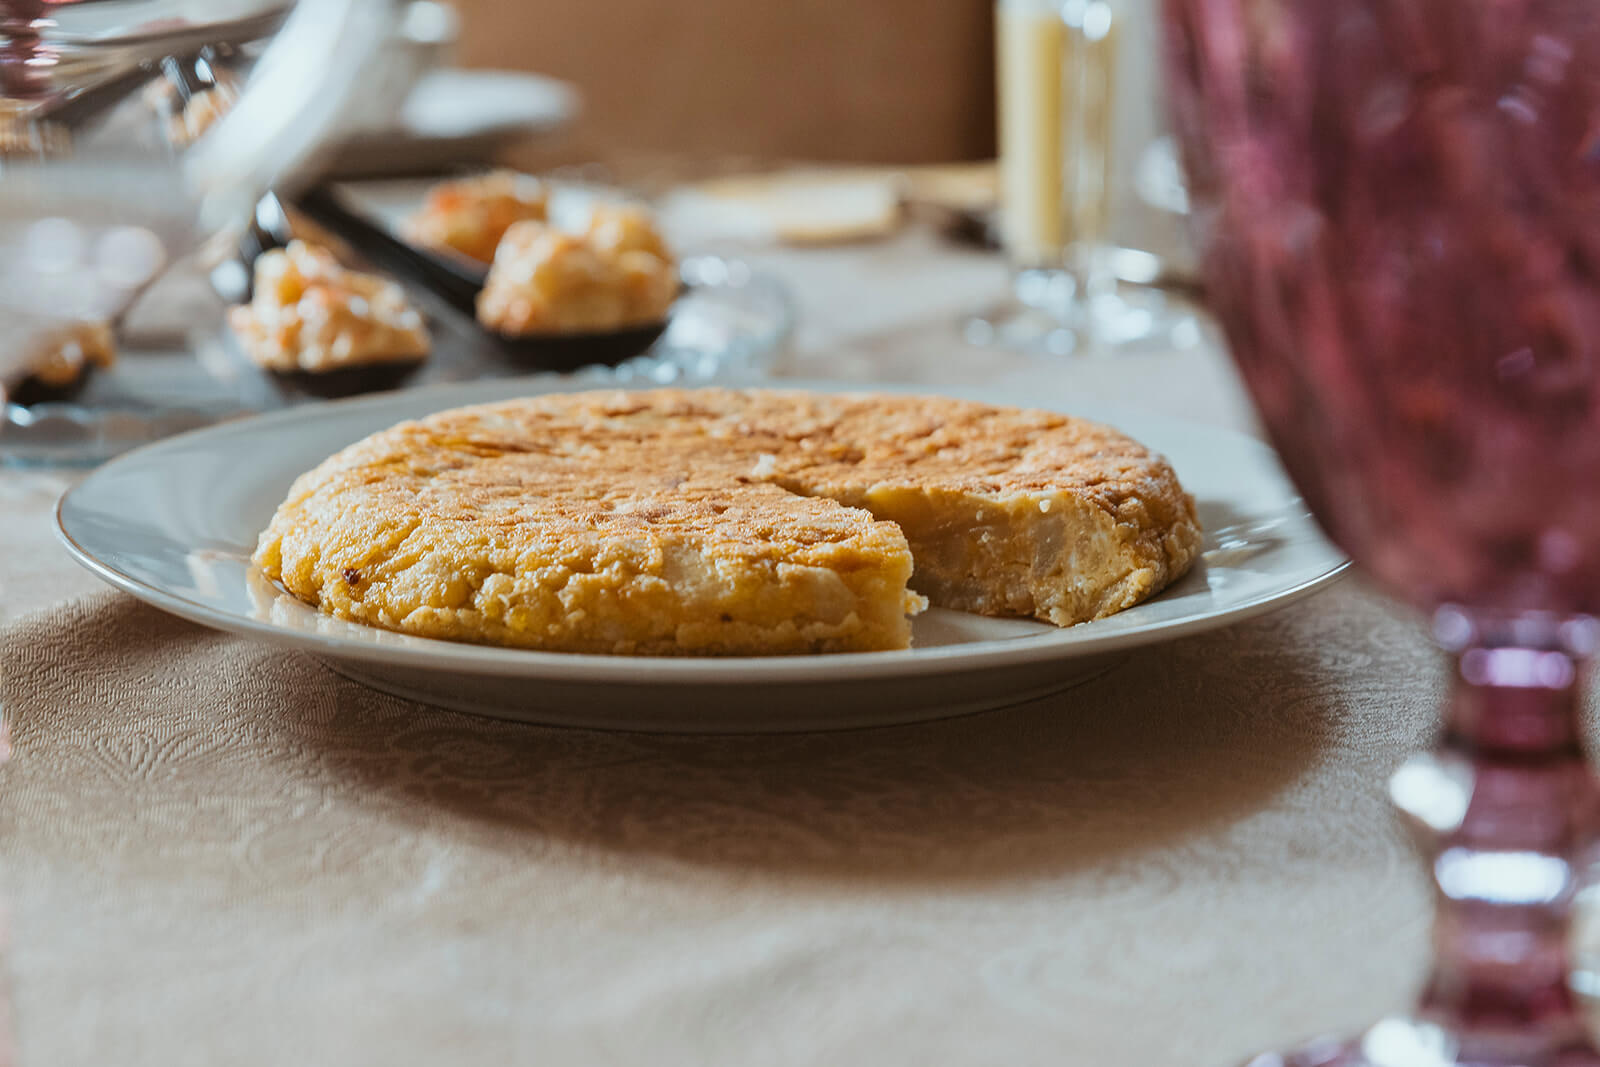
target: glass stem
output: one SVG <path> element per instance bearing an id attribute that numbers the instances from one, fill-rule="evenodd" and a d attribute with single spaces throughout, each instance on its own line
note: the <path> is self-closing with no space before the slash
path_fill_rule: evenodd
<path id="1" fill-rule="evenodd" d="M 1579 697 L 1583 663 L 1570 651 L 1553 642 L 1509 645 L 1474 644 L 1458 651 L 1439 750 L 1404 767 L 1392 784 L 1397 803 L 1417 819 L 1429 848 L 1436 891 L 1435 964 L 1422 997 L 1421 1012 L 1460 1040 L 1459 1063 L 1543 1063 L 1588 1046 L 1587 1030 L 1569 983 L 1571 916 L 1593 840 L 1599 789 L 1580 740 Z"/>
<path id="2" fill-rule="evenodd" d="M 1108 244 L 1103 241 L 1083 244 L 1074 249 L 1080 298 L 1086 309 L 1092 310 L 1096 301 L 1115 294 L 1118 287 L 1118 278 L 1112 258 L 1114 249 Z"/>

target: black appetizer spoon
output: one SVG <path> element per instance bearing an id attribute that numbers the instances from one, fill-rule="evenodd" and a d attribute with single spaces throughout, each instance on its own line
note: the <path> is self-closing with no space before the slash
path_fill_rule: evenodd
<path id="1" fill-rule="evenodd" d="M 485 270 L 416 248 L 341 203 L 337 195 L 325 187 L 316 187 L 297 199 L 298 207 L 310 218 L 346 241 L 354 251 L 380 269 L 428 289 L 455 310 L 476 321 L 476 300 L 484 285 Z M 588 365 L 614 366 L 647 351 L 663 334 L 668 324 L 666 320 L 610 331 L 562 334 L 545 334 L 511 337 L 485 329 L 484 334 L 506 360 L 533 370 L 569 370 Z"/>

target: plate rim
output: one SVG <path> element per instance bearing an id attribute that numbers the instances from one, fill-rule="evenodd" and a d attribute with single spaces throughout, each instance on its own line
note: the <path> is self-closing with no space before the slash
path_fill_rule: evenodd
<path id="1" fill-rule="evenodd" d="M 540 651 L 471 644 L 379 630 L 406 639 L 405 645 L 366 642 L 350 637 L 293 629 L 189 600 L 117 569 L 79 544 L 67 527 L 66 513 L 76 498 L 118 467 L 203 437 L 229 437 L 279 423 L 336 418 L 339 411 L 382 407 L 403 397 L 472 392 L 481 382 L 451 382 L 331 401 L 259 414 L 202 427 L 140 446 L 104 463 L 61 495 L 54 508 L 55 536 L 75 561 L 104 582 L 158 609 L 207 627 L 321 655 L 419 669 L 452 670 L 502 677 L 543 678 L 551 681 L 650 684 L 745 685 L 752 683 L 830 683 L 1015 667 L 1055 657 L 1072 658 L 1118 652 L 1234 625 L 1293 604 L 1335 583 L 1349 571 L 1352 562 L 1323 537 L 1335 562 L 1324 571 L 1287 588 L 1261 593 L 1222 610 L 1174 620 L 1161 620 L 1100 635 L 1084 629 L 1093 622 L 1033 635 L 900 650 L 772 656 L 662 657 Z M 805 391 L 922 393 L 955 396 L 999 392 L 1003 389 L 932 383 L 864 382 L 772 378 L 750 375 L 713 384 L 719 387 Z M 508 399 L 550 391 L 662 387 L 647 383 L 603 384 L 549 373 L 496 380 Z M 1238 430 L 1155 413 L 1142 413 L 1177 426 L 1236 438 L 1277 461 L 1269 445 Z"/>

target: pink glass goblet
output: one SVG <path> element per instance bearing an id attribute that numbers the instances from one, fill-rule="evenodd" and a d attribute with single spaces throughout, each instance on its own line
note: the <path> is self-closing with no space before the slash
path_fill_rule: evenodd
<path id="1" fill-rule="evenodd" d="M 1275 446 L 1326 531 L 1391 593 L 1427 613 L 1455 668 L 1438 748 L 1400 769 L 1390 791 L 1429 847 L 1437 908 L 1434 969 L 1414 1013 L 1383 1021 L 1353 1041 L 1328 1041 L 1256 1059 L 1255 1067 L 1600 1065 L 1570 984 L 1569 917 L 1593 853 L 1600 792 L 1580 746 L 1579 685 L 1596 640 L 1600 590 L 1600 4 L 1589 0 L 1166 0 L 1166 69 L 1208 295 Z"/>

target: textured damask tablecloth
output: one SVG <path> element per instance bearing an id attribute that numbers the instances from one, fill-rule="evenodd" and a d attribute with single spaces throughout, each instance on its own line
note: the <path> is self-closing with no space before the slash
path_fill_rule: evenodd
<path id="1" fill-rule="evenodd" d="M 308 659 L 206 631 L 99 588 L 50 541 L 50 506 L 69 475 L 0 473 L 0 698 L 13 722 L 14 760 L 0 771 L 0 891 L 12 920 L 4 967 L 20 1063 L 33 1065 L 766 1064 L 1224 1065 L 1261 1045 L 1355 1024 L 1399 1004 L 1419 979 L 1427 935 L 1427 889 L 1384 797 L 1384 777 L 1431 732 L 1443 674 L 1416 624 L 1351 579 L 1267 619 L 1137 652 L 1095 683 L 1032 705 L 939 723 L 829 735 L 695 738 L 540 729 L 449 714 L 363 690 Z M 767 256 L 795 283 L 808 318 L 784 373 L 928 381 L 1012 381 L 1047 399 L 1102 397 L 1223 424 L 1246 425 L 1245 407 L 1223 359 L 1210 348 L 1139 360 L 1038 361 L 966 349 L 952 331 L 955 314 L 1000 290 L 997 265 L 912 237 L 890 245 Z"/>

